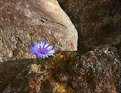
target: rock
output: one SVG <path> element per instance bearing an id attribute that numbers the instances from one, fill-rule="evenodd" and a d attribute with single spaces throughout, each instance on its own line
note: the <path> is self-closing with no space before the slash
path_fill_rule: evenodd
<path id="1" fill-rule="evenodd" d="M 12 79 L 12 82 L 11 82 L 4 88 L 3 93 L 13 93 L 13 91 L 16 93 L 88 93 L 119 93 L 119 85 L 120 73 L 119 69 L 120 61 L 119 57 L 117 53 L 117 49 L 115 47 L 112 47 L 108 48 L 100 48 L 93 50 L 95 51 L 90 51 L 83 55 L 78 58 L 78 56 L 76 56 L 76 52 L 60 52 L 56 54 L 54 58 L 52 58 L 45 60 L 48 63 L 50 63 L 50 61 L 54 61 L 54 64 L 49 64 L 52 66 L 46 66 L 46 68 L 45 70 L 41 70 L 41 65 L 33 63 L 30 64 L 22 70 L 21 71 L 21 72 L 17 74 L 15 78 Z M 2 77 L 3 76 L 0 76 L 0 80 Z M 18 66 L 17 66 L 18 68 L 20 67 Z"/>
<path id="2" fill-rule="evenodd" d="M 28 66 L 28 65 L 33 63 L 35 61 L 32 59 L 26 59 L 22 60 L 15 60 L 11 61 L 3 62 L 0 63 L 0 93 L 2 93 L 1 90 L 5 90 L 4 89 L 12 80 L 14 80 L 14 79 L 17 75 L 19 73 Z"/>
<path id="3" fill-rule="evenodd" d="M 78 50 L 83 51 L 90 49 L 90 48 L 101 47 L 114 44 L 118 44 L 120 41 L 120 17 L 121 19 L 120 12 L 121 8 L 120 7 L 120 0 L 58 0 L 60 3 L 62 7 L 66 12 L 69 16 L 77 29 L 79 35 L 78 46 Z"/>
<path id="4" fill-rule="evenodd" d="M 62 10 L 59 6 L 56 0 L 1 0 L 0 5 L 0 67 L 0 93 L 88 93 L 121 93 L 121 87 L 120 89 L 121 82 L 120 75 L 121 61 L 120 56 L 121 58 L 121 43 L 115 46 L 108 46 L 111 44 L 117 44 L 119 41 L 119 36 L 118 23 L 119 19 L 118 10 L 119 9 L 118 0 L 113 1 L 109 0 L 108 1 L 104 0 L 89 1 L 81 0 L 83 2 L 78 2 L 78 0 L 72 1 L 74 0 L 59 0 L 59 2 L 64 4 L 63 7 L 70 16 L 78 30 L 79 34 L 79 46 L 82 50 L 86 50 L 91 47 L 93 50 L 85 52 L 81 55 L 76 54 L 79 52 L 57 52 L 54 56 L 47 59 L 43 60 L 46 64 L 44 70 L 43 68 L 35 57 L 33 57 L 29 51 L 32 42 L 34 42 L 40 39 L 46 39 L 50 44 L 54 44 L 56 50 L 76 50 L 77 42 L 77 34 L 75 29 L 69 18 L 67 16 Z M 100 13 L 102 13 L 102 16 L 100 20 L 98 20 L 98 13 L 101 17 Z M 107 28 L 102 29 L 104 25 Z M 108 31 L 112 31 L 110 33 L 106 34 Z M 93 23 L 98 25 L 93 26 Z M 109 45 L 105 47 L 102 45 Z M 103 47 L 96 47 L 98 46 L 103 46 Z M 109 25 L 109 28 L 106 26 Z"/>
<path id="5" fill-rule="evenodd" d="M 29 49 L 31 45 L 31 43 L 35 42 L 39 40 L 47 40 L 50 44 L 54 45 L 56 50 L 59 51 L 76 51 L 77 49 L 77 41 L 78 35 L 77 37 L 77 32 L 74 26 L 69 18 L 66 14 L 61 8 L 56 0 L 11 0 L 1 0 L 0 3 L 0 62 L 18 58 L 16 59 L 32 58 L 31 53 L 30 55 Z"/>

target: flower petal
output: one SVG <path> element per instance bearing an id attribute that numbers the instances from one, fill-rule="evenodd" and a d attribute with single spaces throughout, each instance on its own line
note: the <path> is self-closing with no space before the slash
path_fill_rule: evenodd
<path id="1" fill-rule="evenodd" d="M 52 53 L 48 53 L 48 56 L 53 56 L 55 54 Z"/>
<path id="2" fill-rule="evenodd" d="M 31 50 L 32 54 L 37 55 L 38 53 L 38 48 L 33 47 L 29 50 Z"/>
<path id="3" fill-rule="evenodd" d="M 45 42 L 46 41 L 40 41 L 39 44 L 41 48 L 44 48 Z"/>
<path id="4" fill-rule="evenodd" d="M 53 49 L 47 52 L 49 53 L 47 54 L 51 53 L 55 53 L 55 50 Z"/>
<path id="5" fill-rule="evenodd" d="M 48 46 L 46 49 L 49 51 L 53 49 L 53 46 Z"/>
<path id="6" fill-rule="evenodd" d="M 45 49 L 50 45 L 46 42 L 44 46 L 44 50 Z"/>
<path id="7" fill-rule="evenodd" d="M 44 59 L 48 57 L 48 55 L 40 54 L 37 56 L 42 59 Z"/>

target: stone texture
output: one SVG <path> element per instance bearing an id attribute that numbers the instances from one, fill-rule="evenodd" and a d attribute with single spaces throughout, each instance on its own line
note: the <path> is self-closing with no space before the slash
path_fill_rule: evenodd
<path id="1" fill-rule="evenodd" d="M 40 40 L 47 40 L 49 43 L 54 45 L 56 50 L 63 51 L 76 51 L 77 49 L 77 32 L 74 26 L 67 15 L 66 14 L 61 8 L 56 0 L 1 0 L 0 3 L 0 62 L 18 58 L 18 59 L 27 58 L 31 58 L 31 56 L 29 50 L 30 47 L 33 42 Z"/>
<path id="2" fill-rule="evenodd" d="M 29 49 L 31 45 L 31 43 L 39 39 L 46 39 L 52 44 L 56 44 L 56 50 L 70 49 L 69 45 L 71 41 L 69 40 L 75 40 L 76 35 L 76 31 L 74 27 L 65 13 L 61 9 L 55 0 L 1 0 L 0 5 L 0 67 L 0 93 L 121 93 L 121 81 L 120 77 L 121 73 L 121 42 L 119 45 L 119 34 L 119 23 L 120 16 L 118 15 L 119 11 L 119 5 L 118 0 L 101 0 L 66 0 L 59 0 L 63 8 L 68 14 L 74 23 L 79 33 L 79 46 L 81 51 L 89 49 L 90 47 L 94 49 L 86 52 L 70 52 L 57 52 L 54 57 L 50 57 L 47 59 L 43 60 L 46 64 L 44 71 L 40 64 L 38 64 L 37 59 L 30 55 Z M 68 32 L 68 37 L 70 31 L 74 31 L 75 33 L 70 35 L 75 35 L 75 37 L 63 42 L 65 38 L 68 39 L 66 36 Z M 55 35 L 60 35 L 63 34 L 61 38 Z M 118 44 L 115 46 L 111 46 L 110 44 Z M 53 4 L 58 6 L 53 8 Z M 98 46 L 102 46 L 99 48 L 94 48 Z M 60 16 L 62 12 L 63 16 Z M 66 44 L 66 47 L 62 47 Z M 8 59 L 10 61 L 4 61 Z M 98 13 L 100 17 L 102 18 L 98 17 Z M 48 3 L 44 3 L 48 1 Z M 50 6 L 49 8 L 46 6 Z M 105 46 L 102 45 L 109 45 Z"/>
<path id="3" fill-rule="evenodd" d="M 9 62 L 10 67 L 9 71 L 4 64 L 4 68 L 6 69 L 6 75 L 5 77 L 5 74 L 0 76 L 1 82 L 2 80 L 1 78 L 6 77 L 3 81 L 7 81 L 7 82 L 2 82 L 3 84 L 8 83 L 4 87 L 4 89 L 2 84 L 1 85 L 0 83 L 2 89 L 4 90 L 0 90 L 1 91 L 5 91 L 2 93 L 119 93 L 119 89 L 120 87 L 119 85 L 120 73 L 119 69 L 120 61 L 117 51 L 118 52 L 116 48 L 115 47 L 111 47 L 109 48 L 103 48 L 95 49 L 94 51 L 90 51 L 81 56 L 77 56 L 75 52 L 62 52 L 56 53 L 55 57 L 44 60 L 44 61 L 48 63 L 52 62 L 55 64 L 50 64 L 46 65 L 45 70 L 41 70 L 41 66 L 35 63 L 36 62 L 31 63 L 27 65 L 25 63 L 24 68 L 24 69 L 19 72 L 20 73 L 16 72 L 15 71 L 16 77 L 12 78 L 12 82 L 8 82 L 8 80 L 7 76 L 10 72 L 11 70 L 11 74 L 13 72 L 12 69 L 14 68 L 19 69 L 21 68 L 23 64 L 18 64 L 21 66 L 15 65 L 19 62 L 17 60 Z M 11 68 L 11 64 L 12 62 L 13 64 Z M 0 74 L 3 71 L 2 68 Z M 34 60 L 30 59 L 31 61 L 32 62 Z M 21 59 L 22 63 L 23 63 L 24 59 L 23 62 Z M 11 77 L 14 75 L 10 74 L 12 75 Z M 29 63 L 29 58 L 28 61 Z"/>
<path id="4" fill-rule="evenodd" d="M 121 9 L 120 4 L 121 4 L 120 0 L 58 0 L 61 5 L 61 6 L 66 12 L 69 16 L 77 29 L 79 35 L 78 46 L 78 50 L 83 51 L 87 50 L 91 48 L 100 47 L 114 44 L 118 44 L 120 41 L 120 17 L 121 19 L 120 12 Z"/>

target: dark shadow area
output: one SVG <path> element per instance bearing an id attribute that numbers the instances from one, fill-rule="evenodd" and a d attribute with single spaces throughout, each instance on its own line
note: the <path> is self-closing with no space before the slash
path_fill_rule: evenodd
<path id="1" fill-rule="evenodd" d="M 120 36 L 120 25 L 120 14 L 119 14 L 121 9 L 120 4 L 120 0 L 110 0 L 106 1 L 98 0 L 93 1 L 83 0 L 58 0 L 59 3 L 62 8 L 67 14 L 70 18 L 77 30 L 78 34 L 78 51 L 86 53 L 84 52 L 86 52 L 92 48 L 99 47 L 101 47 L 109 45 L 118 44 L 120 40 L 119 38 Z"/>
<path id="2" fill-rule="evenodd" d="M 2 92 L 9 83 L 13 80 L 14 80 L 17 75 L 25 68 L 30 64 L 34 63 L 35 61 L 35 59 L 22 59 L 20 60 L 14 60 L 8 61 L 1 63 L 0 64 L 0 93 L 2 93 Z"/>
<path id="3" fill-rule="evenodd" d="M 121 41 L 117 46 L 116 44 L 116 48 L 117 48 L 120 59 L 120 63 L 121 61 Z M 119 73 L 120 75 L 119 86 L 121 86 L 121 62 L 119 65 Z M 119 93 L 121 93 L 121 87 L 119 87 Z"/>

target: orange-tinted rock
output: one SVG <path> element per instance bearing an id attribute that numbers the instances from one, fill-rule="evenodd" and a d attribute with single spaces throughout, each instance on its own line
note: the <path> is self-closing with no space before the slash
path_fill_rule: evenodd
<path id="1" fill-rule="evenodd" d="M 120 86 L 119 85 L 120 73 L 119 68 L 120 62 L 119 57 L 117 53 L 117 49 L 113 47 L 109 48 L 97 49 L 94 51 L 90 51 L 87 53 L 83 55 L 78 58 L 74 52 L 63 52 L 57 53 L 55 57 L 50 59 L 44 60 L 44 61 L 48 62 L 48 63 L 53 61 L 54 62 L 53 66 L 51 63 L 51 66 L 46 68 L 45 70 L 41 70 L 41 65 L 33 64 L 28 65 L 27 68 L 26 68 L 19 73 L 9 85 L 5 88 L 3 93 L 11 93 L 14 91 L 17 93 L 64 93 L 111 93 L 118 93 L 119 91 Z"/>

